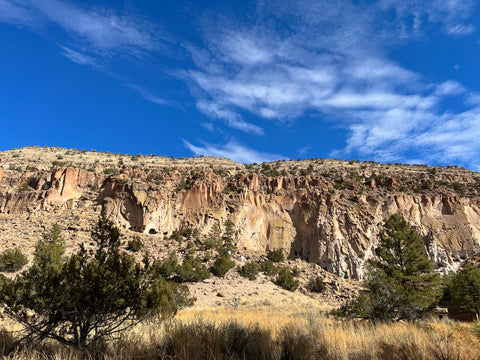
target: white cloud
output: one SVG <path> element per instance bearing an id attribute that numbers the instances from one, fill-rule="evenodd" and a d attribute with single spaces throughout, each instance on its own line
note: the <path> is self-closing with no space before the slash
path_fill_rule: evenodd
<path id="1" fill-rule="evenodd" d="M 92 57 L 71 49 L 67 47 L 60 45 L 58 46 L 64 51 L 61 53 L 73 62 L 81 65 L 85 65 L 98 66 L 97 61 Z"/>
<path id="2" fill-rule="evenodd" d="M 440 25 L 445 33 L 454 36 L 463 36 L 468 35 L 475 31 L 475 27 L 467 22 L 473 12 L 475 5 L 475 0 L 424 0 L 420 2 L 416 0 L 385 0 L 378 3 L 383 10 L 394 9 L 396 14 L 396 21 L 391 21 L 392 25 L 397 27 L 400 25 L 407 36 L 418 35 L 423 35 L 423 29 L 432 24 Z M 414 22 L 410 21 L 413 16 Z"/>
<path id="3" fill-rule="evenodd" d="M 160 33 L 156 26 L 142 19 L 130 14 L 118 14 L 112 11 L 98 8 L 82 8 L 71 3 L 57 0 L 43 0 L 39 1 L 27 0 L 0 0 L 0 21 L 13 22 L 29 26 L 39 27 L 45 23 L 54 23 L 71 36 L 71 38 L 84 48 L 92 52 L 106 56 L 118 52 L 139 56 L 142 52 L 157 50 L 162 39 L 157 35 Z M 75 55 L 73 59 L 79 59 Z"/>
<path id="4" fill-rule="evenodd" d="M 425 163 L 432 162 L 436 163 L 467 164 L 474 170 L 478 170 L 480 163 L 476 160 L 480 151 L 480 106 L 476 105 L 469 110 L 458 113 L 447 113 L 439 114 L 431 110 L 427 110 L 420 112 L 411 110 L 380 112 L 377 117 L 351 125 L 347 148 L 343 150 L 331 152 L 333 156 L 343 155 L 354 150 L 366 157 L 374 157 L 382 161 L 392 161 L 411 162 L 405 154 L 412 149 L 416 152 L 417 162 Z"/>
<path id="5" fill-rule="evenodd" d="M 297 150 L 298 155 L 301 156 L 305 156 L 312 148 L 312 146 L 310 145 L 306 145 L 302 147 Z"/>
<path id="6" fill-rule="evenodd" d="M 445 82 L 437 85 L 434 94 L 440 96 L 459 95 L 466 92 L 466 90 L 462 85 L 455 81 L 447 81 Z"/>
<path id="7" fill-rule="evenodd" d="M 0 21 L 10 23 L 31 26 L 37 21 L 28 9 L 23 6 L 20 2 L 9 0 L 0 0 Z"/>
<path id="8" fill-rule="evenodd" d="M 196 146 L 185 140 L 183 140 L 184 146 L 186 147 L 196 155 L 213 156 L 226 158 L 243 163 L 257 163 L 275 161 L 275 160 L 284 159 L 284 156 L 278 154 L 274 154 L 259 152 L 253 149 L 244 146 L 234 141 L 231 141 L 224 145 L 214 145 L 203 142 L 203 146 Z"/>
<path id="9" fill-rule="evenodd" d="M 208 116 L 219 119 L 223 119 L 229 127 L 237 129 L 245 132 L 254 134 L 259 135 L 263 135 L 264 131 L 262 128 L 256 125 L 243 121 L 240 116 L 236 113 L 223 108 L 218 104 L 214 103 L 210 103 L 203 101 L 199 101 L 197 104 L 197 108 Z"/>
<path id="10" fill-rule="evenodd" d="M 126 86 L 136 91 L 144 100 L 160 105 L 171 105 L 171 103 L 167 100 L 154 94 L 150 91 L 144 88 L 138 86 L 134 84 L 126 84 Z"/>
<path id="11" fill-rule="evenodd" d="M 467 22 L 475 4 L 472 0 L 428 0 L 421 2 L 414 0 L 387 0 L 365 5 L 361 2 L 329 0 L 318 1 L 300 0 L 259 0 L 256 12 L 248 20 L 219 22 L 218 26 L 204 28 L 204 49 L 188 48 L 197 67 L 187 73 L 193 84 L 192 93 L 199 103 L 209 104 L 210 116 L 234 119 L 242 112 L 246 111 L 266 120 L 284 123 L 288 119 L 292 120 L 308 112 L 313 112 L 318 117 L 325 115 L 350 131 L 346 148 L 333 153 L 346 154 L 353 152 L 383 160 L 410 158 L 409 151 L 413 149 L 426 159 L 457 154 L 459 162 L 463 160 L 458 149 L 449 151 L 437 142 L 421 142 L 423 133 L 432 135 L 447 115 L 441 112 L 443 100 L 455 97 L 465 97 L 469 91 L 455 81 L 433 84 L 421 75 L 403 67 L 388 58 L 388 47 L 414 37 L 421 38 L 433 26 L 451 36 L 464 36 L 476 29 Z M 480 146 L 468 140 L 465 145 L 480 151 Z M 467 122 L 460 114 L 449 114 L 461 122 Z M 462 130 L 476 132 L 470 125 Z"/>
<path id="12" fill-rule="evenodd" d="M 239 33 L 233 33 L 224 37 L 221 41 L 220 47 L 225 57 L 229 57 L 234 61 L 246 65 L 266 64 L 271 62 L 273 58 L 272 52 L 256 42 L 256 38 L 249 38 L 247 34 Z"/>
<path id="13" fill-rule="evenodd" d="M 480 105 L 480 93 L 476 92 L 472 92 L 468 97 L 465 102 L 467 105 L 474 106 Z"/>
<path id="14" fill-rule="evenodd" d="M 55 23 L 61 27 L 73 37 L 77 37 L 87 42 L 94 50 L 99 51 L 115 50 L 120 48 L 123 50 L 137 51 L 138 49 L 151 50 L 155 49 L 157 40 L 154 35 L 152 26 L 141 20 L 127 15 L 120 16 L 110 11 L 104 11 L 97 9 L 88 10 L 75 6 L 70 3 L 63 2 L 56 0 L 43 0 L 39 1 L 31 2 L 32 6 L 45 15 L 51 22 Z"/>
<path id="15" fill-rule="evenodd" d="M 456 36 L 464 36 L 472 34 L 475 31 L 476 27 L 470 24 L 465 25 L 463 24 L 457 24 L 455 25 L 449 26 L 447 29 L 448 34 Z"/>
<path id="16" fill-rule="evenodd" d="M 324 104 L 339 109 L 365 108 L 382 109 L 410 108 L 418 105 L 422 99 L 420 96 L 412 95 L 400 95 L 382 92 L 363 93 L 343 92 L 339 92 L 323 102 Z"/>

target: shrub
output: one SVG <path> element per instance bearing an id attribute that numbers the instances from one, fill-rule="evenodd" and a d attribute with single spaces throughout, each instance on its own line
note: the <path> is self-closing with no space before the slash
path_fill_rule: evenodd
<path id="1" fill-rule="evenodd" d="M 285 260 L 285 257 L 282 249 L 276 249 L 278 250 L 269 251 L 267 254 L 267 258 L 273 262 L 280 262 Z"/>
<path id="2" fill-rule="evenodd" d="M 219 256 L 222 257 L 228 258 L 235 252 L 236 248 L 236 246 L 231 243 L 222 243 L 217 249 Z"/>
<path id="3" fill-rule="evenodd" d="M 103 171 L 104 174 L 107 175 L 115 175 L 119 172 L 116 169 L 112 168 L 105 168 Z"/>
<path id="4" fill-rule="evenodd" d="M 199 235 L 200 235 L 200 231 L 196 228 L 194 228 L 192 232 L 192 236 L 194 239 L 198 239 Z"/>
<path id="5" fill-rule="evenodd" d="M 144 246 L 144 244 L 140 238 L 138 237 L 134 237 L 133 239 L 128 241 L 127 248 L 127 250 L 129 250 L 133 252 L 137 252 L 141 250 Z"/>
<path id="6" fill-rule="evenodd" d="M 184 190 L 189 190 L 191 187 L 191 185 L 186 183 L 187 182 L 183 181 L 179 184 L 178 185 L 176 189 L 177 192 L 180 192 Z"/>
<path id="7" fill-rule="evenodd" d="M 264 260 L 260 265 L 260 269 L 266 274 L 270 276 L 273 276 L 277 274 L 278 273 L 278 269 L 273 263 L 271 260 Z"/>
<path id="8" fill-rule="evenodd" d="M 187 238 L 191 237 L 193 233 L 193 229 L 191 228 L 186 228 L 183 233 L 183 236 Z"/>
<path id="9" fill-rule="evenodd" d="M 252 261 L 250 261 L 241 267 L 239 271 L 240 275 L 251 280 L 255 280 L 258 274 L 259 270 L 259 266 L 256 262 Z"/>
<path id="10" fill-rule="evenodd" d="M 18 249 L 8 249 L 0 253 L 0 271 L 5 272 L 14 272 L 19 270 L 28 263 L 27 257 Z"/>
<path id="11" fill-rule="evenodd" d="M 174 239 L 175 240 L 180 244 L 183 242 L 183 236 L 178 232 L 176 231 L 171 234 L 170 239 Z"/>
<path id="12" fill-rule="evenodd" d="M 275 281 L 275 284 L 282 287 L 284 289 L 290 291 L 294 291 L 298 288 L 299 284 L 299 281 L 294 279 L 293 275 L 289 269 L 285 267 L 283 267 L 279 269 L 277 277 Z"/>
<path id="13" fill-rule="evenodd" d="M 451 185 L 454 190 L 460 195 L 462 196 L 465 195 L 465 185 L 461 183 L 457 182 L 453 182 Z"/>
<path id="14" fill-rule="evenodd" d="M 177 265 L 176 270 L 176 276 L 174 277 L 174 281 L 179 282 L 197 282 L 201 281 L 210 277 L 210 272 L 208 268 L 204 265 L 199 257 L 194 258 L 189 254 L 183 261 L 182 265 Z"/>
<path id="15" fill-rule="evenodd" d="M 205 240 L 203 246 L 204 244 L 204 249 L 206 250 L 215 248 L 218 244 L 218 242 L 217 240 L 213 238 L 210 238 Z"/>
<path id="16" fill-rule="evenodd" d="M 299 277 L 300 275 L 300 271 L 297 267 L 293 267 L 291 270 L 293 276 L 295 277 Z"/>
<path id="17" fill-rule="evenodd" d="M 321 293 L 325 291 L 326 289 L 326 287 L 323 281 L 320 277 L 316 277 L 310 279 L 307 285 L 307 290 L 311 291 L 309 292 Z"/>
<path id="18" fill-rule="evenodd" d="M 155 260 L 152 265 L 152 271 L 153 271 L 160 276 L 166 279 L 168 279 L 175 273 L 178 262 L 176 254 L 173 250 L 166 259 L 162 260 Z"/>
<path id="19" fill-rule="evenodd" d="M 222 277 L 232 268 L 235 264 L 230 257 L 224 256 L 220 256 L 220 257 L 216 259 L 212 267 L 211 266 L 211 271 L 215 276 Z"/>
<path id="20" fill-rule="evenodd" d="M 189 238 L 191 237 L 195 239 L 198 238 L 199 234 L 199 230 L 196 228 L 187 228 L 183 231 L 183 235 L 185 238 Z"/>
<path id="21" fill-rule="evenodd" d="M 281 351 L 280 359 L 300 359 L 304 360 L 327 359 L 336 358 L 329 356 L 326 345 L 322 344 L 311 334 L 304 334 L 299 331 L 299 329 L 292 327 L 286 327 L 279 336 L 279 343 Z"/>

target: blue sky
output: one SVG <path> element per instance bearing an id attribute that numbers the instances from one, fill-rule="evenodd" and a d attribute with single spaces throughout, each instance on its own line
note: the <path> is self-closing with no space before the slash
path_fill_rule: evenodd
<path id="1" fill-rule="evenodd" d="M 0 151 L 28 145 L 45 145 L 102 151 L 180 156 L 203 155 L 224 156 L 243 163 L 315 157 L 462 166 L 480 171 L 480 5 L 475 0 L 321 0 L 195 1 L 187 2 L 147 1 L 118 1 L 0 0 Z"/>

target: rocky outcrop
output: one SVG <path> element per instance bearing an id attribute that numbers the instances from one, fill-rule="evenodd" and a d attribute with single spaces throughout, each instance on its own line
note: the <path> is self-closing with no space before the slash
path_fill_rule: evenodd
<path id="1" fill-rule="evenodd" d="M 188 227 L 197 227 L 206 236 L 211 234 L 213 225 L 231 219 L 236 226 L 236 240 L 239 247 L 251 251 L 261 251 L 280 248 L 284 249 L 290 258 L 298 258 L 317 263 L 326 270 L 347 278 L 362 278 L 366 259 L 372 257 L 382 223 L 385 218 L 394 213 L 401 213 L 424 239 L 427 251 L 438 267 L 446 269 L 456 268 L 462 259 L 476 252 L 480 243 L 480 202 L 478 198 L 463 198 L 453 195 L 428 195 L 394 194 L 382 196 L 374 193 L 361 196 L 354 201 L 340 194 L 333 195 L 328 190 L 328 186 L 317 178 L 304 179 L 306 186 L 298 190 L 298 181 L 291 177 L 271 179 L 264 179 L 269 186 L 267 192 L 262 191 L 257 174 L 242 178 L 231 184 L 236 193 L 222 194 L 222 180 L 209 172 L 204 177 L 193 182 L 190 189 L 179 193 L 159 190 L 148 190 L 146 186 L 131 187 L 124 185 L 112 184 L 100 194 L 99 201 L 111 218 L 124 227 L 153 234 L 169 235 L 174 231 Z"/>
<path id="2" fill-rule="evenodd" d="M 364 273 L 365 261 L 373 256 L 378 236 L 385 218 L 394 213 L 401 213 L 424 239 L 426 251 L 440 270 L 456 269 L 462 261 L 478 251 L 480 243 L 480 196 L 476 193 L 480 179 L 476 173 L 454 169 L 439 176 L 426 168 L 413 168 L 403 169 L 366 166 L 349 168 L 336 162 L 324 163 L 315 171 L 311 171 L 312 163 L 306 163 L 300 173 L 266 174 L 269 169 L 263 164 L 264 173 L 247 169 L 242 166 L 212 169 L 211 165 L 196 167 L 187 165 L 167 167 L 125 165 L 113 175 L 107 175 L 104 168 L 89 170 L 68 167 L 55 170 L 15 171 L 0 167 L 0 213 L 34 212 L 39 216 L 61 210 L 98 212 L 102 210 L 121 227 L 134 232 L 141 232 L 162 238 L 182 229 L 197 228 L 204 239 L 211 236 L 215 225 L 222 226 L 228 218 L 235 224 L 235 240 L 240 250 L 261 252 L 282 248 L 292 260 L 299 258 L 320 265 L 323 269 L 346 278 L 362 279 Z"/>

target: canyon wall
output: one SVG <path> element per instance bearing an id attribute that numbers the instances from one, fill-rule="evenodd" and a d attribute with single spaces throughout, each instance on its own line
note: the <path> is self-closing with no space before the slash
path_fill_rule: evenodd
<path id="1" fill-rule="evenodd" d="M 365 261 L 373 256 L 384 219 L 394 213 L 400 213 L 418 232 L 424 240 L 427 253 L 441 271 L 456 269 L 463 260 L 478 252 L 480 243 L 480 198 L 476 192 L 478 188 L 478 174 L 471 172 L 451 172 L 442 176 L 420 168 L 415 176 L 399 176 L 403 171 L 381 171 L 370 167 L 356 167 L 356 178 L 347 166 L 330 167 L 322 162 L 323 168 L 303 175 L 286 173 L 270 176 L 244 168 L 220 172 L 207 168 L 172 167 L 163 173 L 125 166 L 115 176 L 102 172 L 70 167 L 57 169 L 19 172 L 0 168 L 0 213 L 11 214 L 30 213 L 34 216 L 45 216 L 63 209 L 88 211 L 98 213 L 103 210 L 119 226 L 133 232 L 142 232 L 162 239 L 187 228 L 197 228 L 203 238 L 211 237 L 215 223 L 221 227 L 228 218 L 235 224 L 235 240 L 239 250 L 260 252 L 281 248 L 291 257 L 317 263 L 326 270 L 346 278 L 362 279 Z M 452 190 L 447 184 L 466 184 L 461 193 Z"/>

